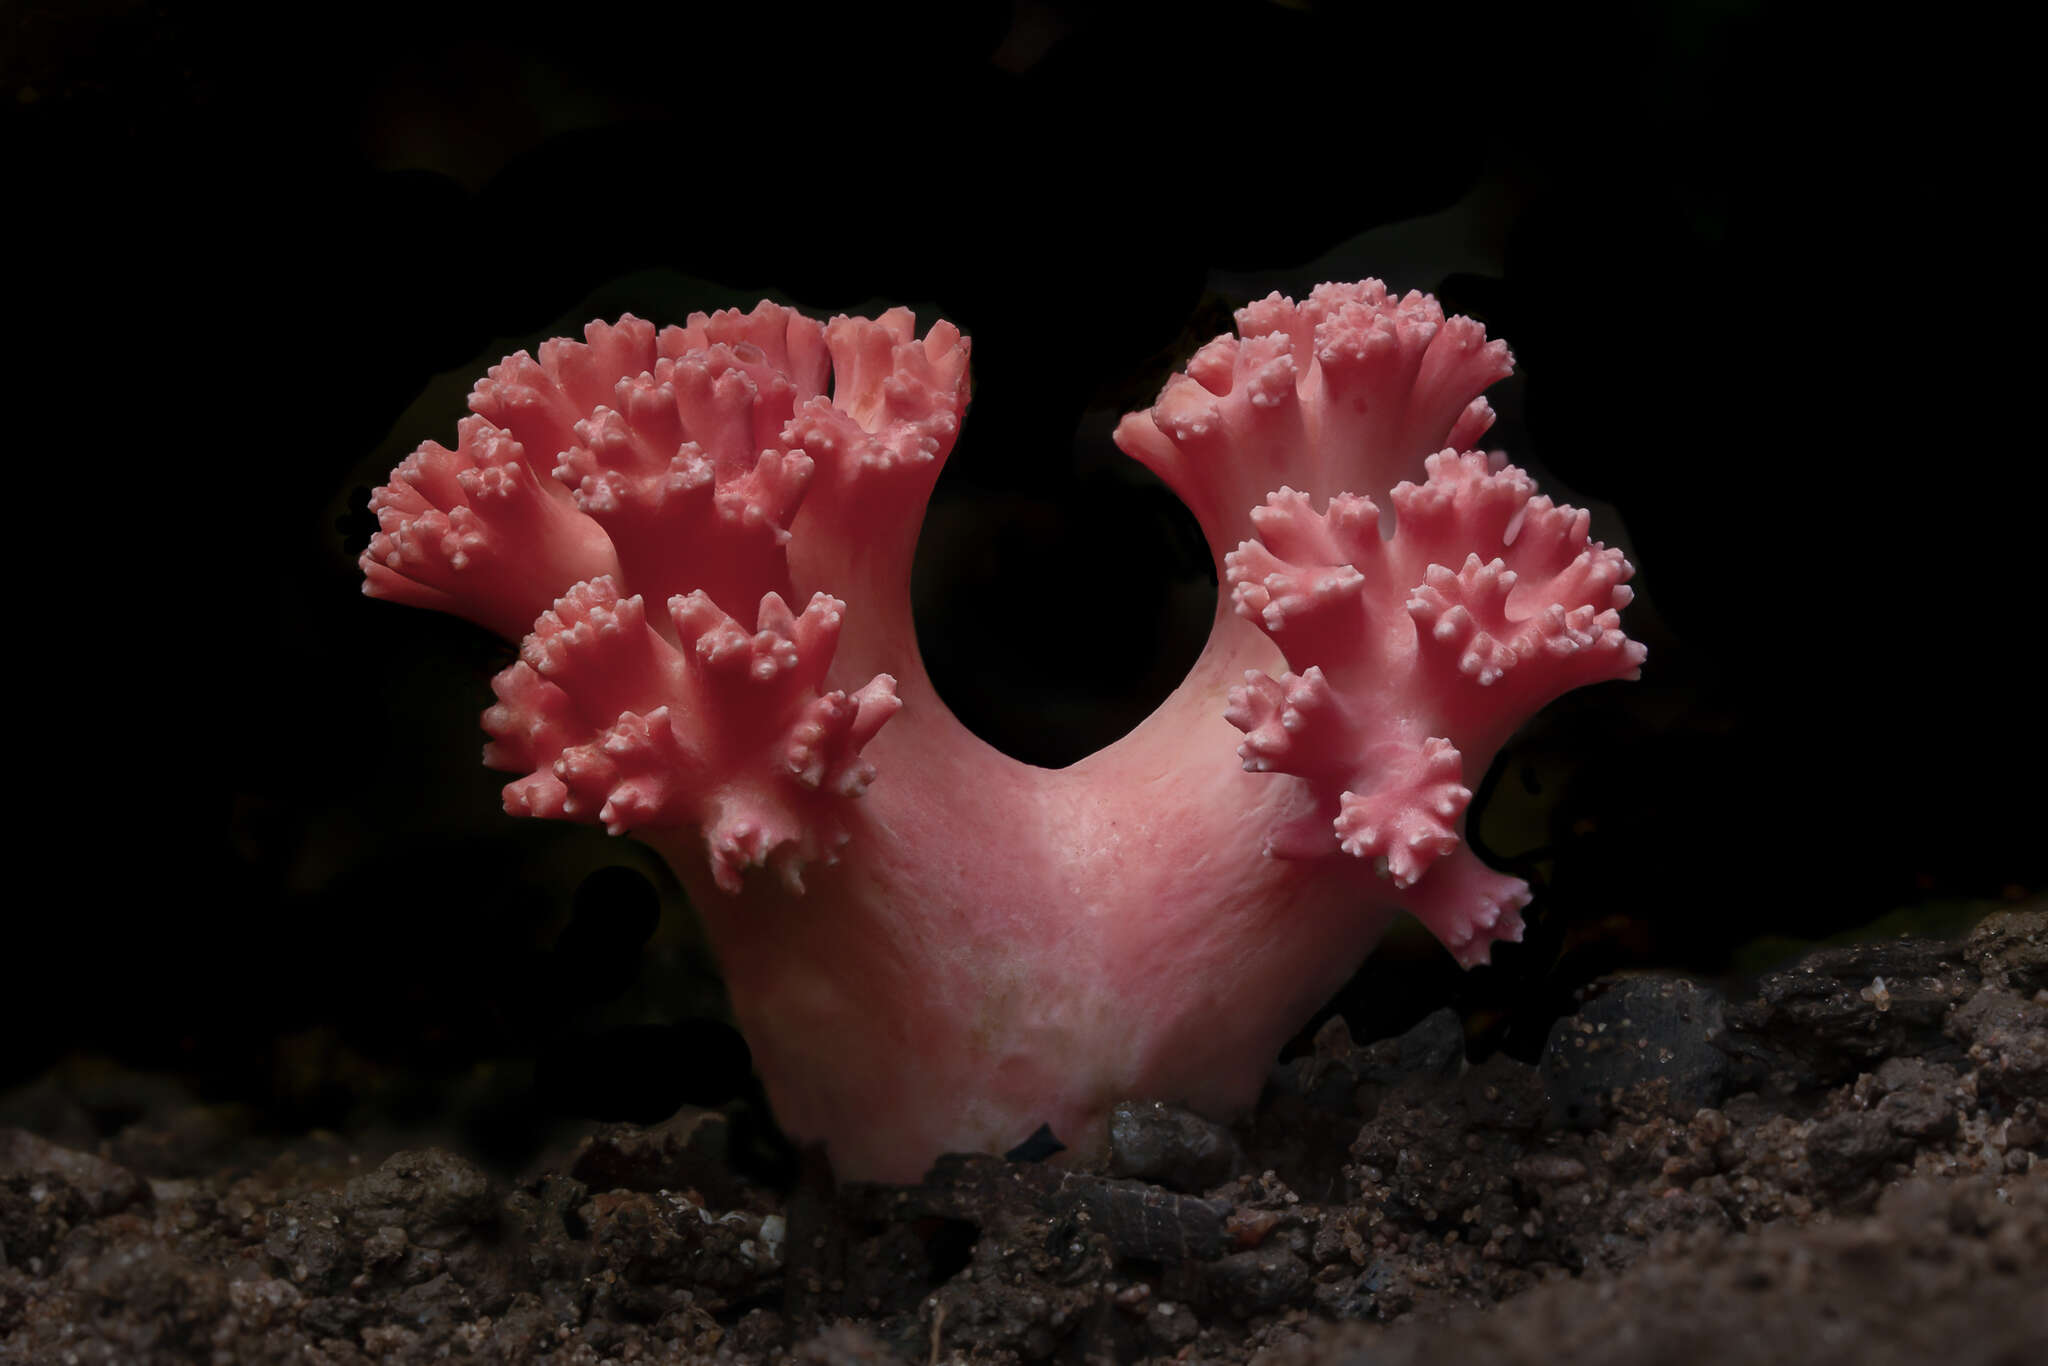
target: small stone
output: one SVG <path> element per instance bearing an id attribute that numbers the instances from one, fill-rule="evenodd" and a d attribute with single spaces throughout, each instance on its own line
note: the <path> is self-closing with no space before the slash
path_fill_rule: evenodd
<path id="1" fill-rule="evenodd" d="M 1648 1108 L 1682 1119 L 1720 1101 L 1727 1083 L 1730 1059 L 1714 1043 L 1722 1031 L 1722 998 L 1710 988 L 1680 977 L 1644 976 L 1611 980 L 1573 1016 L 1554 1025 L 1540 1066 L 1553 1124 L 1569 1128 L 1593 1128 L 1632 1099 L 1642 1099 Z"/>
<path id="2" fill-rule="evenodd" d="M 1109 1123 L 1111 1171 L 1118 1176 L 1148 1181 L 1183 1193 L 1197 1193 L 1228 1181 L 1242 1160 L 1240 1148 L 1227 1128 L 1182 1109 L 1157 1102 L 1124 1101 L 1114 1106 Z"/>

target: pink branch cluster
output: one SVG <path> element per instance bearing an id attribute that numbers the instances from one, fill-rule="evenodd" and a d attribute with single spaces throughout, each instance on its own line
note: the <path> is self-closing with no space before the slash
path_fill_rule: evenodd
<path id="1" fill-rule="evenodd" d="M 841 1175 L 913 1178 L 942 1150 L 1009 1148 L 1044 1124 L 1081 1149 L 1100 1143 L 1109 1107 L 1126 1096 L 1169 1099 L 1223 1115 L 1251 1101 L 1279 1045 L 1353 971 L 1394 911 L 1414 913 L 1467 965 L 1520 934 L 1526 884 L 1485 868 L 1461 837 L 1473 783 L 1521 721 L 1568 688 L 1637 674 L 1644 650 L 1619 628 L 1631 566 L 1501 456 L 1472 449 L 1493 419 L 1480 391 L 1512 370 L 1507 348 L 1419 293 L 1397 298 L 1373 280 L 1253 303 L 1115 435 L 1195 512 L 1227 587 L 1202 658 L 1152 717 L 1114 746 L 1058 772 L 1011 761 L 964 730 L 931 689 L 909 616 L 909 567 L 925 505 L 968 401 L 967 339 L 941 321 L 920 338 L 908 311 L 819 323 L 770 302 L 657 330 L 632 316 L 506 359 L 476 386 L 454 450 L 426 442 L 372 498 L 381 528 L 363 557 L 368 594 L 458 613 L 523 643 L 483 719 L 510 813 L 588 821 L 644 839 L 668 857 L 704 915 L 772 1103 L 793 1136 L 825 1143 Z"/>

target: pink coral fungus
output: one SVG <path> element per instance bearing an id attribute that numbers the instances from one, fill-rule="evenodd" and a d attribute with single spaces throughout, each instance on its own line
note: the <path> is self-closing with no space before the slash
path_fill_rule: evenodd
<path id="1" fill-rule="evenodd" d="M 1115 436 L 1194 511 L 1226 585 L 1206 648 L 1179 689 L 1122 741 L 1057 772 L 1009 759 L 967 732 L 933 692 L 910 621 L 910 571 L 919 522 L 968 400 L 968 341 L 944 321 L 918 337 L 909 311 L 820 323 L 771 302 L 659 329 L 631 316 L 505 359 L 476 386 L 453 449 L 425 443 L 372 498 L 382 528 L 362 558 L 369 594 L 458 613 L 524 643 L 484 717 L 487 763 L 513 772 L 505 809 L 629 831 L 667 857 L 701 910 L 777 1117 L 796 1138 L 823 1142 L 842 1176 L 910 1179 L 944 1150 L 1007 1150 L 1045 1124 L 1071 1146 L 1099 1144 L 1110 1107 L 1122 1097 L 1170 1099 L 1220 1117 L 1252 1101 L 1280 1045 L 1352 973 L 1396 910 L 1414 913 L 1466 965 L 1519 935 L 1528 886 L 1484 867 L 1461 838 L 1472 786 L 1519 723 L 1567 688 L 1637 674 L 1644 650 L 1619 629 L 1631 566 L 1501 456 L 1473 449 L 1493 418 L 1481 391 L 1511 371 L 1508 348 L 1419 292 L 1397 297 L 1369 281 L 1252 303 Z"/>

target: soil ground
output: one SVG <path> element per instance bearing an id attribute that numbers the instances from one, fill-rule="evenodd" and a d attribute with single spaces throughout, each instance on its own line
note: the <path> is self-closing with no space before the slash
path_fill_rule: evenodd
<path id="1" fill-rule="evenodd" d="M 180 1103 L 174 1093 L 114 1134 L 98 1134 L 90 1110 L 55 1080 L 0 1101 L 0 1217 L 0 1362 L 39 1366 L 147 1363 L 1055 1362 L 1384 1363 L 1858 1362 L 2033 1363 L 2048 1356 L 2048 908 L 1995 913 L 1955 942 L 1908 938 L 1817 951 L 1728 998 L 1706 983 L 1655 975 L 1605 979 L 1553 1031 L 1541 1061 L 1466 1063 L 1460 1022 L 1446 1010 L 1397 1038 L 1358 1044 L 1334 1021 L 1307 1055 L 1279 1067 L 1257 1114 L 1232 1130 L 1154 1105 L 1119 1110 L 1110 1169 L 1089 1172 L 1026 1156 L 949 1156 L 915 1187 L 835 1186 L 817 1169 L 782 1188 L 743 1175 L 726 1114 L 691 1110 L 655 1127 L 605 1126 L 523 1172 L 495 1176 L 457 1152 L 316 1133 L 281 1141 L 251 1133 L 231 1110 Z"/>

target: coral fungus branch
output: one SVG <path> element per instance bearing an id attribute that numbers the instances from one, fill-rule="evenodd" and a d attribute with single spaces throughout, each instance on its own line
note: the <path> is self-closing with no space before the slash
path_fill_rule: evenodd
<path id="1" fill-rule="evenodd" d="M 825 1143 L 841 1175 L 910 1179 L 942 1150 L 1008 1148 L 1045 1123 L 1076 1149 L 1100 1142 L 1110 1105 L 1126 1096 L 1171 1099 L 1222 1115 L 1251 1101 L 1279 1045 L 1353 970 L 1396 910 L 1415 914 L 1467 965 L 1519 933 L 1528 887 L 1482 866 L 1462 838 L 1475 779 L 1522 719 L 1566 688 L 1636 674 L 1644 653 L 1618 626 L 1631 567 L 1502 457 L 1472 450 L 1493 416 L 1480 392 L 1512 369 L 1507 348 L 1429 299 L 1368 281 L 1252 303 L 1115 436 L 1184 500 L 1200 522 L 1227 590 L 1202 658 L 1152 717 L 1110 748 L 1059 772 L 1011 761 L 966 732 L 930 688 L 909 617 L 909 564 L 931 487 L 958 434 L 968 395 L 967 340 L 943 321 L 920 336 L 908 310 L 820 323 L 771 303 L 657 329 L 631 316 L 505 359 L 475 387 L 453 451 L 428 441 L 372 497 L 381 528 L 362 558 L 369 594 L 459 613 L 523 643 L 483 719 L 510 813 L 588 821 L 646 840 L 672 862 L 703 915 L 773 1105 L 793 1135 Z"/>

